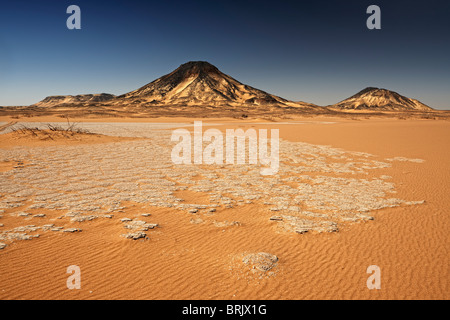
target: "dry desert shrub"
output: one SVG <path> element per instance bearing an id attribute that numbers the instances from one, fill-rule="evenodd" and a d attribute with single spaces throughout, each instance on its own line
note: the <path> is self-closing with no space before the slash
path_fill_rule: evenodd
<path id="1" fill-rule="evenodd" d="M 20 136 L 29 136 L 38 138 L 42 140 L 54 140 L 54 138 L 69 138 L 81 134 L 92 134 L 89 130 L 82 128 L 78 127 L 76 123 L 71 123 L 68 119 L 68 124 L 67 129 L 60 125 L 48 124 L 46 125 L 47 129 L 40 128 L 36 127 L 29 127 L 22 124 L 11 128 L 11 132 L 12 132 Z"/>

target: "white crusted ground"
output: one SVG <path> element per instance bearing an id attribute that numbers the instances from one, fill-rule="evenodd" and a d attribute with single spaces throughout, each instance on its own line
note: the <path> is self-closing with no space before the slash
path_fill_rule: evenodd
<path id="1" fill-rule="evenodd" d="M 277 223 L 281 230 L 303 233 L 308 231 L 327 232 L 337 231 L 341 223 L 372 219 L 369 213 L 382 208 L 418 204 L 422 201 L 406 201 L 393 197 L 395 189 L 390 177 L 382 174 L 375 178 L 369 178 L 369 174 L 391 166 L 391 161 L 407 159 L 400 157 L 383 160 L 367 153 L 350 152 L 335 148 L 298 142 L 280 141 L 280 168 L 277 175 L 261 176 L 259 165 L 225 165 L 221 166 L 173 165 L 169 152 L 174 144 L 170 141 L 171 125 L 132 123 L 125 124 L 87 123 L 81 125 L 92 132 L 120 136 L 146 137 L 148 139 L 101 144 L 69 146 L 21 147 L 0 151 L 0 161 L 21 161 L 27 163 L 0 174 L 0 223 L 5 210 L 20 220 L 28 216 L 27 209 L 41 208 L 61 211 L 61 220 L 82 222 L 100 218 L 113 218 L 115 213 L 124 211 L 123 201 L 131 201 L 157 207 L 169 207 L 193 213 L 192 223 L 201 223 L 200 213 L 212 213 L 219 208 L 237 208 L 254 203 L 267 206 L 267 223 Z M 13 229 L 0 225 L 0 241 L 6 242 L 21 239 L 31 239 L 28 233 L 32 228 L 42 231 L 62 229 L 54 226 L 40 227 L 25 225 L 21 230 Z M 209 197 L 209 204 L 197 204 L 175 196 L 175 192 L 180 190 L 207 193 Z M 135 239 L 144 237 L 145 226 L 136 221 L 126 224 L 132 232 L 124 237 Z M 226 222 L 214 222 L 220 226 Z M 227 224 L 240 225 L 234 221 Z M 412 159 L 417 163 L 421 159 Z"/>

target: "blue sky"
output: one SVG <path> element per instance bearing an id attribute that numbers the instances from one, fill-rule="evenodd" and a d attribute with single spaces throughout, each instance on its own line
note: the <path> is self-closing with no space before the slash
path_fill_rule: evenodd
<path id="1" fill-rule="evenodd" d="M 338 102 L 369 86 L 382 87 L 419 100 L 437 109 L 450 109 L 450 1 L 271 1 L 113 1 L 47 1 L 27 1 L 18 0 L 0 4 L 0 105 L 30 105 L 50 95 L 93 93 L 106 93 L 121 94 L 136 89 L 173 70 L 183 63 L 193 60 L 205 60 L 215 65 L 222 71 L 244 83 L 288 99 L 326 105 Z M 71 3 L 81 7 L 81 30 L 70 30 L 66 28 L 67 8 Z M 381 9 L 381 30 L 367 30 L 367 6 L 377 4 Z"/>

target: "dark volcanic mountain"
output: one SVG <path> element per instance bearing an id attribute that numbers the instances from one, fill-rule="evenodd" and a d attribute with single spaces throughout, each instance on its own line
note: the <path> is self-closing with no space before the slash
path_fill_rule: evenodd
<path id="1" fill-rule="evenodd" d="M 138 89 L 120 96 L 115 102 L 119 103 L 136 102 L 141 104 L 146 103 L 161 105 L 180 105 L 187 106 L 191 105 L 200 106 L 219 106 L 223 105 L 234 106 L 255 106 L 259 105 L 287 107 L 288 106 L 298 107 L 305 106 L 310 106 L 312 104 L 292 102 L 244 84 L 229 76 L 223 73 L 217 68 L 208 62 L 202 61 L 192 61 L 184 64 L 172 72 L 159 78 L 148 84 Z"/>
<path id="2" fill-rule="evenodd" d="M 408 98 L 397 93 L 389 90 L 371 87 L 368 87 L 347 99 L 346 99 L 329 107 L 337 109 L 355 110 L 388 111 L 431 111 L 433 109 L 417 100 Z"/>

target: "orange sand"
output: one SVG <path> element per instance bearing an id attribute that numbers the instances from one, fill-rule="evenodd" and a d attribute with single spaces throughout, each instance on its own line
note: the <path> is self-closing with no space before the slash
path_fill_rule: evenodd
<path id="1" fill-rule="evenodd" d="M 5 149 L 17 146 L 26 146 L 30 147 L 64 145 L 77 145 L 84 144 L 103 143 L 124 141 L 138 139 L 136 138 L 107 136 L 99 134 L 75 134 L 72 136 L 65 136 L 60 133 L 55 133 L 48 130 L 39 132 L 36 137 L 30 134 L 25 135 L 12 132 L 0 135 L 0 148 Z M 0 169 L 2 165 L 0 162 Z"/>
<path id="2" fill-rule="evenodd" d="M 142 220 L 158 223 L 161 227 L 149 232 L 149 240 L 133 241 L 118 237 L 124 231 L 121 223 L 99 219 L 82 223 L 83 231 L 77 234 L 47 233 L 39 238 L 27 241 L 19 241 L 0 251 L 0 299 L 296 299 L 450 299 L 449 281 L 450 161 L 450 122 L 427 120 L 358 120 L 328 119 L 337 123 L 326 125 L 314 123 L 325 119 L 306 119 L 307 124 L 274 124 L 283 139 L 329 145 L 347 150 L 365 152 L 384 157 L 399 156 L 424 159 L 425 163 L 393 162 L 392 167 L 378 171 L 393 177 L 398 197 L 402 199 L 426 199 L 425 205 L 391 208 L 371 212 L 375 220 L 347 226 L 335 233 L 309 234 L 284 234 L 274 232 L 274 224 L 268 221 L 261 208 L 250 204 L 236 209 L 222 210 L 214 215 L 214 219 L 240 222 L 242 226 L 216 227 L 210 224 L 191 224 L 189 214 L 165 208 L 152 208 L 151 215 Z M 280 258 L 275 275 L 259 277 L 249 272 L 236 263 L 244 252 L 270 252 Z M 365 286 L 368 275 L 365 271 L 369 265 L 378 265 L 381 269 L 381 290 L 370 290 Z M 81 290 L 68 290 L 66 268 L 70 265 L 78 265 L 81 269 Z M 124 217 L 133 217 L 142 213 L 139 206 L 128 203 Z M 14 219 L 5 212 L 0 223 L 14 227 Z M 199 204 L 208 199 L 198 198 L 198 193 L 184 193 L 185 198 L 196 197 Z M 174 122 L 174 119 L 146 119 L 150 122 Z M 59 215 L 48 211 L 46 221 Z M 247 123 L 244 127 L 270 127 Z M 231 121 L 227 129 L 233 126 L 243 121 Z M 194 120 L 180 118 L 181 123 Z M 39 224 L 32 219 L 29 224 Z M 224 124 L 224 118 L 216 121 Z M 215 122 L 209 118 L 204 122 Z"/>

